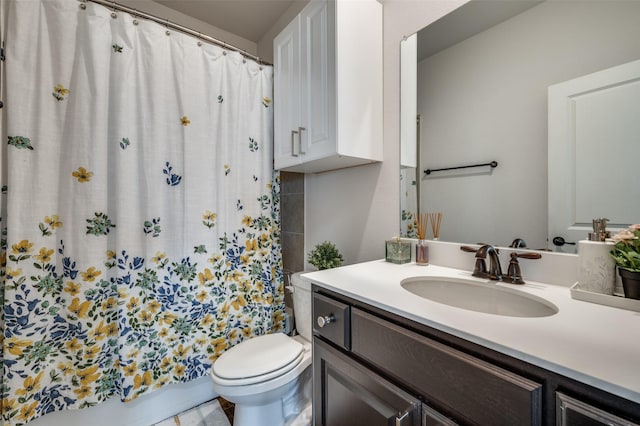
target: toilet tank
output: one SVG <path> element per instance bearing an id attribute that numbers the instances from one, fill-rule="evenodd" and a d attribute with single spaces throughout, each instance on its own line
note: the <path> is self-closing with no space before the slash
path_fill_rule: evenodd
<path id="1" fill-rule="evenodd" d="M 309 281 L 305 280 L 299 276 L 305 272 L 298 272 L 291 275 L 291 284 L 293 287 L 293 305 L 296 328 L 299 334 L 308 341 L 311 341 L 312 337 L 312 311 L 311 284 Z"/>

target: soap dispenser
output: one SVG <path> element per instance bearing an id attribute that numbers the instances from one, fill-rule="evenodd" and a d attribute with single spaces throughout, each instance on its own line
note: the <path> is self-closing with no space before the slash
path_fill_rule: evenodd
<path id="1" fill-rule="evenodd" d="M 593 227 L 593 231 L 587 234 L 587 240 L 582 240 L 578 242 L 579 267 L 579 289 L 602 294 L 613 295 L 615 288 L 615 263 L 609 254 L 613 247 L 614 243 L 606 240 L 610 237 L 610 231 L 605 230 L 609 219 L 603 218 L 597 218 L 592 221 Z"/>

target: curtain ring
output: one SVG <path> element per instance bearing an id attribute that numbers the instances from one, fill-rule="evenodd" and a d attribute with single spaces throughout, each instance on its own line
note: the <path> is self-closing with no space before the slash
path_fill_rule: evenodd
<path id="1" fill-rule="evenodd" d="M 169 21 L 167 18 L 166 21 L 165 27 L 166 27 L 165 35 L 169 36 L 171 33 L 168 28 L 169 28 Z"/>
<path id="2" fill-rule="evenodd" d="M 114 20 L 115 19 L 117 18 L 116 7 L 116 3 L 117 2 L 113 1 L 113 6 L 111 16 Z"/>
<path id="3" fill-rule="evenodd" d="M 136 19 L 137 15 L 137 9 L 134 9 L 133 18 L 134 18 L 132 22 L 134 26 L 137 26 L 139 23 L 138 19 Z"/>
<path id="4" fill-rule="evenodd" d="M 202 46 L 202 43 L 200 39 L 201 39 L 201 34 L 202 33 L 198 32 L 198 37 L 199 39 L 197 43 L 197 46 Z"/>

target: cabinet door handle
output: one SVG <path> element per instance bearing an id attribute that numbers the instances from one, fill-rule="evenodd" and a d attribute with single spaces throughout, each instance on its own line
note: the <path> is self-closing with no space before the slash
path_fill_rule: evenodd
<path id="1" fill-rule="evenodd" d="M 295 134 L 298 134 L 298 131 L 294 130 L 292 130 L 291 133 L 291 155 L 294 157 L 298 157 L 299 155 L 300 154 L 296 153 L 295 146 Z"/>
<path id="2" fill-rule="evenodd" d="M 306 130 L 306 128 L 302 127 L 298 127 L 298 136 L 299 148 L 300 154 L 305 154 L 305 151 L 303 151 L 302 146 L 302 132 Z"/>
<path id="3" fill-rule="evenodd" d="M 332 314 L 328 314 L 330 315 L 322 316 L 318 316 L 317 321 L 318 327 L 322 328 L 331 323 L 335 322 L 336 320 L 335 316 Z"/>

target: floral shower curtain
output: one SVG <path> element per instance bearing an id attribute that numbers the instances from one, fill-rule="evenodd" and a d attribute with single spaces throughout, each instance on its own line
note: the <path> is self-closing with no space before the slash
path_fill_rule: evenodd
<path id="1" fill-rule="evenodd" d="M 128 401 L 169 383 L 188 381 L 207 374 L 212 361 L 226 349 L 246 338 L 282 329 L 284 308 L 279 236 L 279 187 L 272 166 L 272 68 L 243 60 L 242 56 L 152 23 L 93 4 L 64 0 L 18 0 L 9 2 L 6 59 L 7 92 L 4 113 L 1 171 L 2 244 L 1 265 L 3 330 L 2 413 L 5 424 L 21 424 L 51 411 L 88 407 L 115 396 Z"/>

